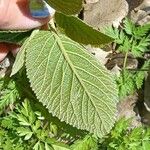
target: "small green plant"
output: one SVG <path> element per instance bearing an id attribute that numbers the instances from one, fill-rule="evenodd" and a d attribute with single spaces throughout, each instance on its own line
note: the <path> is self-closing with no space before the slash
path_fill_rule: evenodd
<path id="1" fill-rule="evenodd" d="M 14 110 L 9 112 L 8 115 L 1 118 L 0 123 L 0 148 L 4 149 L 5 150 L 9 149 L 13 150 L 28 150 L 32 149 L 37 150 L 56 150 L 60 149 L 65 150 L 83 150 L 81 149 L 88 150 L 96 150 L 97 145 L 97 141 L 96 138 L 92 137 L 93 136 L 87 135 L 82 137 L 80 132 L 78 136 L 78 140 L 77 141 L 75 136 L 72 136 L 64 132 L 66 131 L 62 129 L 63 126 L 59 127 L 59 124 L 55 125 L 53 122 L 54 118 L 52 120 L 48 120 L 40 113 L 43 112 L 35 111 L 39 109 L 38 108 L 33 102 L 31 105 L 31 99 L 30 101 L 26 99 L 21 103 L 23 104 L 16 104 Z M 79 139 L 80 135 L 83 139 L 84 140 L 80 139 L 79 141 Z M 33 105 L 34 107 L 35 110 L 33 110 Z"/>
<path id="2" fill-rule="evenodd" d="M 28 150 L 32 149 L 37 150 L 98 150 L 102 147 L 103 149 L 118 148 L 123 144 L 123 148 L 131 150 L 135 147 L 139 147 L 138 142 L 133 141 L 133 137 L 142 144 L 144 143 L 138 138 L 143 137 L 145 141 L 144 145 L 149 146 L 147 142 L 149 139 L 149 131 L 143 128 L 139 128 L 132 131 L 128 130 L 128 125 L 126 121 L 121 121 L 111 130 L 116 120 L 117 104 L 119 98 L 117 87 L 118 84 L 121 96 L 129 94 L 128 91 L 132 91 L 141 87 L 144 77 L 144 72 L 127 70 L 126 65 L 128 53 L 130 53 L 136 58 L 142 58 L 150 41 L 148 33 L 149 25 L 141 27 L 136 27 L 130 20 L 125 20 L 124 27 L 121 31 L 117 29 L 111 29 L 108 36 L 86 24 L 76 16 L 82 8 L 83 0 L 46 0 L 49 5 L 56 9 L 55 15 L 49 24 L 49 29 L 45 31 L 37 29 L 28 31 L 0 31 L 0 42 L 6 42 L 20 45 L 21 46 L 14 63 L 10 74 L 0 79 L 0 110 L 1 114 L 0 119 L 0 149 L 9 150 Z M 124 65 L 120 76 L 117 80 L 117 86 L 112 74 L 90 54 L 86 50 L 82 44 L 86 45 L 90 44 L 97 47 L 112 42 L 114 38 L 118 46 L 118 51 L 125 54 Z M 149 61 L 146 60 L 140 70 L 149 68 Z M 111 132 L 103 142 L 98 142 L 102 137 Z M 126 135 L 131 140 L 124 139 Z M 120 135 L 121 137 L 119 142 Z"/>
<path id="3" fill-rule="evenodd" d="M 145 53 L 149 52 L 149 48 L 148 48 L 150 41 L 150 37 L 149 32 L 150 28 L 150 24 L 146 24 L 142 26 L 135 25 L 132 21 L 126 18 L 123 22 L 123 27 L 121 27 L 121 29 L 114 28 L 112 27 L 106 28 L 106 34 L 115 39 L 115 43 L 117 44 L 116 48 L 116 52 L 119 53 L 123 53 L 124 55 L 124 61 L 122 70 L 119 78 L 116 79 L 119 90 L 119 93 L 120 97 L 124 97 L 130 94 L 134 93 L 134 92 L 142 87 L 145 76 L 145 74 L 149 71 L 150 65 L 150 61 L 144 57 L 145 55 Z M 140 60 L 139 59 L 143 60 L 143 63 L 141 64 L 139 63 L 137 68 L 135 69 L 128 69 L 127 66 L 127 61 L 129 54 L 133 56 L 133 60 L 134 59 Z"/>
<path id="4" fill-rule="evenodd" d="M 131 128 L 131 123 L 132 119 L 127 119 L 123 118 L 116 122 L 116 123 L 114 127 L 110 133 L 104 139 L 100 140 L 100 149 L 103 150 L 146 150 L 150 149 L 150 128 L 144 127 L 140 126 L 142 127 Z"/>
<path id="5" fill-rule="evenodd" d="M 13 78 L 15 74 L 20 73 L 23 66 L 26 70 L 26 75 L 29 80 L 32 89 L 36 96 L 36 100 L 42 103 L 45 108 L 54 116 L 67 123 L 79 129 L 85 130 L 99 137 L 101 137 L 109 132 L 113 126 L 116 118 L 116 107 L 118 100 L 118 93 L 115 82 L 112 78 L 110 72 L 83 47 L 82 44 L 86 45 L 90 44 L 98 47 L 105 44 L 110 43 L 113 39 L 88 25 L 82 21 L 82 20 L 75 16 L 81 10 L 83 2 L 82 0 L 71 1 L 65 0 L 64 1 L 58 0 L 47 0 L 48 4 L 57 10 L 54 17 L 50 22 L 47 31 L 40 30 L 26 31 L 0 31 L 0 42 L 4 42 L 13 43 L 21 45 L 20 51 L 18 53 L 12 69 L 11 76 Z M 11 102 L 5 98 L 5 104 L 7 105 Z"/>

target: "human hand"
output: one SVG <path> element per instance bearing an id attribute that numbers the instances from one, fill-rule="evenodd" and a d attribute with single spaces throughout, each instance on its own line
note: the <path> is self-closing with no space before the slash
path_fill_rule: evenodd
<path id="1" fill-rule="evenodd" d="M 33 18 L 30 13 L 29 7 L 28 0 L 0 0 L 0 12 L 1 10 L 0 17 L 0 29 L 3 30 L 20 30 L 31 29 L 39 27 L 45 24 L 50 20 L 50 16 L 45 18 Z M 2 61 L 5 57 L 9 51 L 12 51 L 14 53 L 18 50 L 19 46 L 13 44 L 1 43 L 0 44 L 0 61 Z"/>

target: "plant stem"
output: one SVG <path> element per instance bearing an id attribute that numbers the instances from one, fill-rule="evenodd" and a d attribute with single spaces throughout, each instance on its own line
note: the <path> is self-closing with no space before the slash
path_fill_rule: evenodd
<path id="1" fill-rule="evenodd" d="M 128 56 L 128 52 L 126 52 L 123 65 L 123 72 L 126 68 L 126 65 Z"/>

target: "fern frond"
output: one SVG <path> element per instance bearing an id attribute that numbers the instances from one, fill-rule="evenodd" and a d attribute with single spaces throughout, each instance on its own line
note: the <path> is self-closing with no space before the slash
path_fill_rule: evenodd
<path id="1" fill-rule="evenodd" d="M 142 71 L 143 70 L 149 70 L 150 68 L 150 60 L 146 61 L 145 61 L 144 65 L 141 67 L 141 71 L 140 71 L 138 71 L 135 75 L 135 82 L 138 90 L 139 89 L 142 87 L 144 79 L 146 75 L 146 72 L 148 71 Z"/>
<path id="2" fill-rule="evenodd" d="M 78 140 L 72 145 L 71 146 L 71 150 L 98 150 L 97 140 L 93 137 L 89 135 L 88 135 L 82 140 Z"/>
<path id="3" fill-rule="evenodd" d="M 134 33 L 135 38 L 139 39 L 144 36 L 147 36 L 145 35 L 149 32 L 147 31 L 150 31 L 150 24 L 146 24 L 142 26 L 140 26 L 135 28 L 133 33 Z"/>
<path id="4" fill-rule="evenodd" d="M 132 45 L 131 54 L 132 52 L 133 56 L 137 57 L 141 57 L 144 53 L 145 52 L 147 51 L 147 46 L 149 46 L 150 41 L 150 37 L 149 36 L 147 37 L 143 37 L 137 44 L 137 41 L 134 41 Z"/>
<path id="5" fill-rule="evenodd" d="M 135 26 L 131 20 L 127 18 L 123 21 L 124 25 L 124 29 L 127 34 L 132 35 L 134 30 L 135 30 Z"/>
<path id="6" fill-rule="evenodd" d="M 118 40 L 119 34 L 119 30 L 117 28 L 113 28 L 113 26 L 109 26 L 111 27 L 107 27 L 104 29 L 104 33 L 109 36 L 116 40 L 117 38 Z"/>
<path id="7" fill-rule="evenodd" d="M 12 104 L 17 100 L 19 99 L 19 93 L 16 87 L 16 85 L 14 81 L 12 80 L 11 80 L 6 84 L 8 85 L 3 85 L 5 84 L 4 81 L 1 80 L 1 86 L 0 90 L 1 88 L 0 95 L 0 110 L 1 110 L 10 104 Z"/>
<path id="8" fill-rule="evenodd" d="M 120 45 L 118 49 L 119 51 L 124 53 L 128 52 L 131 48 L 132 47 L 131 42 L 130 42 L 128 37 L 127 37 L 125 38 L 124 39 L 123 44 Z"/>
<path id="9" fill-rule="evenodd" d="M 122 97 L 128 96 L 128 95 L 133 93 L 135 90 L 136 89 L 135 84 L 133 78 L 133 74 L 126 70 L 124 70 L 121 74 L 119 78 L 117 79 L 117 83 L 119 91 L 119 96 Z"/>

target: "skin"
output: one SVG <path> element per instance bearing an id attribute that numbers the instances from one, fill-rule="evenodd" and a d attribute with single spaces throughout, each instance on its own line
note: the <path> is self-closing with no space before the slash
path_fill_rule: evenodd
<path id="1" fill-rule="evenodd" d="M 0 0 L 0 29 L 3 30 L 21 30 L 37 28 L 47 23 L 50 19 L 50 17 L 40 19 L 32 18 L 32 17 L 29 10 L 28 4 L 28 0 Z M 0 43 L 0 61 L 2 61 L 6 56 L 9 51 L 11 51 L 14 53 L 18 50 L 18 46 L 16 45 L 4 43 Z"/>

